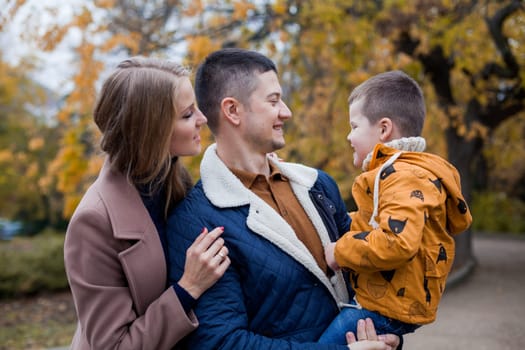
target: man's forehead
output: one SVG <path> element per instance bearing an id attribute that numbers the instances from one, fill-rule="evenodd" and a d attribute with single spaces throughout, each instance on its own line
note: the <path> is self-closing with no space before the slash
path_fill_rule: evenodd
<path id="1" fill-rule="evenodd" d="M 266 95 L 271 95 L 276 94 L 281 95 L 282 91 L 278 76 L 273 70 L 272 70 L 256 74 L 257 80 L 255 91 L 261 92 L 265 92 Z"/>

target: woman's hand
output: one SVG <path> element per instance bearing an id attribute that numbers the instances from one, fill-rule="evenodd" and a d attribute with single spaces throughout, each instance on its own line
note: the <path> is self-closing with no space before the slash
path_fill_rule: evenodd
<path id="1" fill-rule="evenodd" d="M 186 252 L 186 258 L 183 276 L 177 283 L 184 289 L 196 300 L 223 275 L 231 262 L 228 256 L 228 249 L 224 244 L 224 240 L 218 237 L 224 232 L 224 227 L 219 227 L 209 232 L 205 227 Z"/>
<path id="2" fill-rule="evenodd" d="M 400 340 L 398 336 L 391 334 L 377 336 L 373 322 L 371 319 L 367 318 L 366 320 L 359 320 L 357 327 L 357 342 L 355 336 L 352 332 L 348 332 L 346 335 L 348 346 L 350 350 L 395 350 L 399 344 Z"/>

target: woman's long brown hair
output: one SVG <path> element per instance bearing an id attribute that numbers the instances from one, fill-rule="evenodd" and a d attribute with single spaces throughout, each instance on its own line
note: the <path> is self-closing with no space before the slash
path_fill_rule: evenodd
<path id="1" fill-rule="evenodd" d="M 141 57 L 133 57 L 120 63 L 117 68 L 104 82 L 94 111 L 94 120 L 102 133 L 101 148 L 108 156 L 113 167 L 124 174 L 131 183 L 142 188 L 147 188 L 150 193 L 155 193 L 164 187 L 166 191 L 165 214 L 166 216 L 171 206 L 184 198 L 192 183 L 190 175 L 175 155 L 171 155 L 169 149 L 175 116 L 180 112 L 176 110 L 176 99 L 182 78 L 190 76 L 189 70 L 182 66 L 166 60 Z"/>

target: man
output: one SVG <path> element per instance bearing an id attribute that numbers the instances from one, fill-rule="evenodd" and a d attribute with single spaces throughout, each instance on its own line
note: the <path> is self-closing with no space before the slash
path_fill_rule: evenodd
<path id="1" fill-rule="evenodd" d="M 339 311 L 338 305 L 349 301 L 349 294 L 341 273 L 331 271 L 325 263 L 323 246 L 334 240 L 349 229 L 350 220 L 336 184 L 325 172 L 301 165 L 281 162 L 275 157 L 267 156 L 285 145 L 282 125 L 293 115 L 282 99 L 282 92 L 274 63 L 260 53 L 237 49 L 224 49 L 211 54 L 198 69 L 195 86 L 198 105 L 208 119 L 208 124 L 217 142 L 206 150 L 201 165 L 201 180 L 168 219 L 170 272 L 170 279 L 177 280 L 184 268 L 185 250 L 194 239 L 193 232 L 199 232 L 204 227 L 225 226 L 223 234 L 232 264 L 223 277 L 201 297 L 195 309 L 201 326 L 187 338 L 186 347 L 194 349 L 349 349 L 345 346 L 315 344 L 315 342 Z M 384 344 L 377 342 L 368 342 L 371 349 L 382 349 Z"/>

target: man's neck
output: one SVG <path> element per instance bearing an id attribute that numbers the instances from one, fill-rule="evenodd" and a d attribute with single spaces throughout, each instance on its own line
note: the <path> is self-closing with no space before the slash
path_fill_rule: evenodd
<path id="1" fill-rule="evenodd" d="M 264 153 L 255 152 L 245 147 L 233 147 L 230 145 L 224 145 L 217 140 L 217 148 L 216 148 L 218 157 L 225 163 L 228 168 L 232 168 L 258 174 L 262 174 L 268 177 L 270 173 L 269 161 Z"/>

